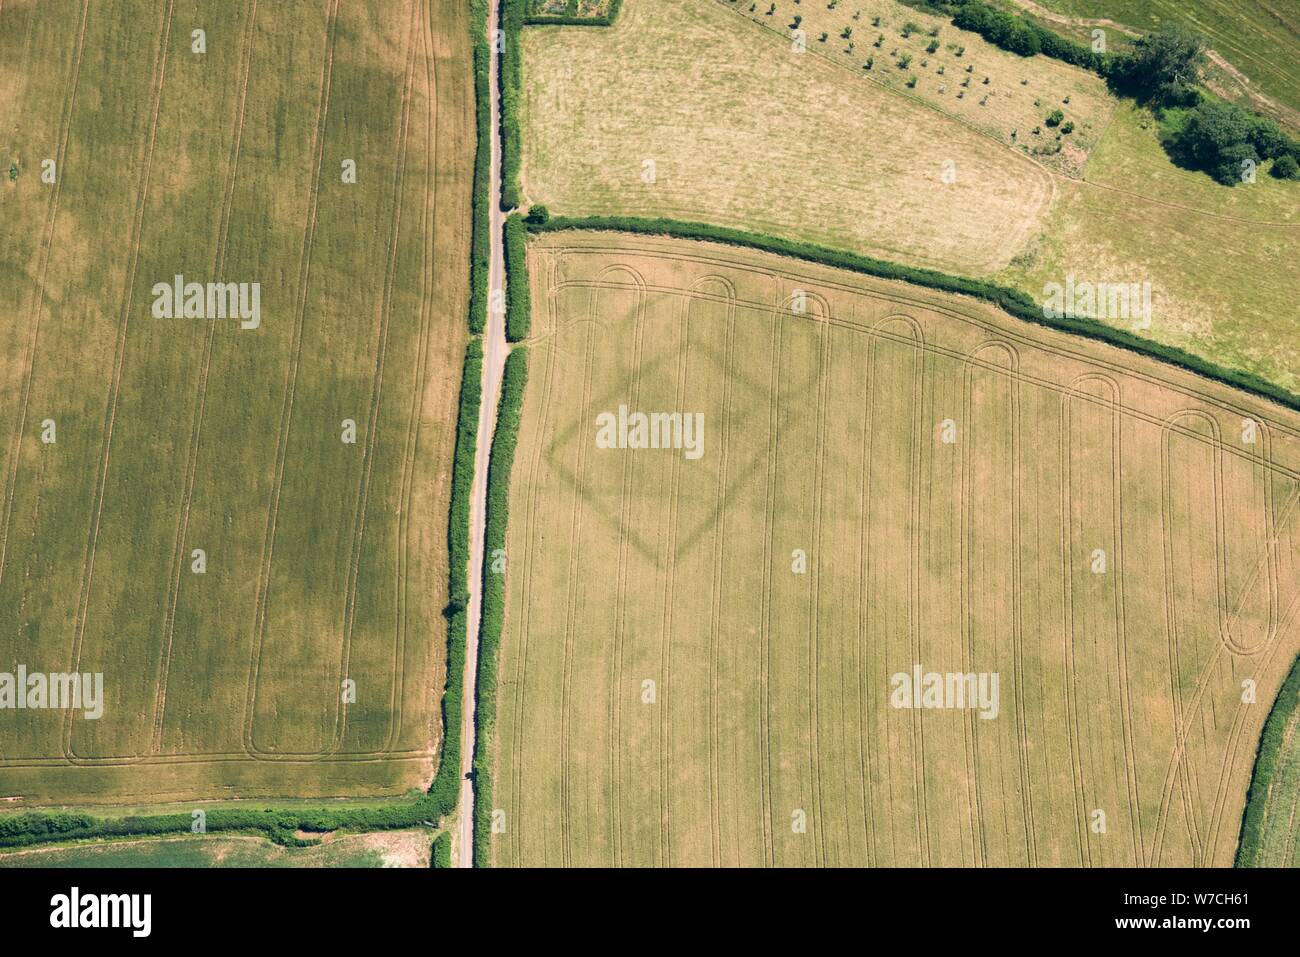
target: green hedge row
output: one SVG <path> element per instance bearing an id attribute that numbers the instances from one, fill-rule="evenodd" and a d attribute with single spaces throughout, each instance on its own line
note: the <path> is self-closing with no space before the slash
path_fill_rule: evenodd
<path id="1" fill-rule="evenodd" d="M 449 603 L 444 613 L 448 621 L 447 679 L 442 701 L 444 735 L 438 771 L 427 793 L 412 801 L 399 801 L 376 807 L 339 806 L 256 810 L 205 808 L 206 832 L 260 832 L 279 844 L 302 846 L 315 842 L 296 836 L 295 831 L 317 833 L 343 829 L 364 831 L 406 828 L 442 818 L 455 809 L 459 794 L 469 554 L 469 512 L 481 391 L 483 351 L 480 339 L 472 339 L 466 351 L 460 395 L 456 444 L 453 461 L 449 529 Z M 103 818 L 80 811 L 31 812 L 0 816 L 0 848 L 88 838 L 138 836 L 190 832 L 194 820 L 189 811 L 158 815 Z"/>
<path id="2" fill-rule="evenodd" d="M 1279 693 L 1262 732 L 1242 823 L 1235 867 L 1258 867 L 1261 848 L 1263 819 L 1269 797 L 1269 792 L 1282 750 L 1286 728 L 1300 704 L 1300 657 L 1298 657 Z"/>
<path id="3" fill-rule="evenodd" d="M 293 832 L 322 833 L 341 829 L 366 831 L 408 828 L 433 819 L 437 811 L 435 798 L 424 794 L 416 801 L 380 807 L 353 808 L 341 807 L 298 809 L 205 809 L 205 829 L 207 833 L 230 832 L 261 833 L 277 843 L 295 846 L 307 846 L 317 842 L 299 837 Z M 191 832 L 195 818 L 187 811 L 160 815 L 101 818 L 78 812 L 37 812 L 0 816 L 0 847 L 12 847 L 88 838 L 132 837 Z"/>
<path id="4" fill-rule="evenodd" d="M 1106 75 L 1109 64 L 1108 55 L 1094 51 L 1088 46 L 1063 37 L 1016 14 L 995 7 L 981 0 L 956 0 L 951 5 L 956 8 L 952 21 L 954 26 L 979 34 L 990 43 L 1023 56 L 1041 54 Z"/>
<path id="5" fill-rule="evenodd" d="M 437 869 L 452 868 L 451 854 L 452 850 L 452 839 L 450 831 L 444 831 L 433 841 L 431 851 L 431 867 Z"/>
<path id="6" fill-rule="evenodd" d="M 452 471 L 448 533 L 449 578 L 447 607 L 443 613 L 448 621 L 447 677 L 441 704 L 443 736 L 439 767 L 428 792 L 436 807 L 435 821 L 454 810 L 459 796 L 461 745 L 467 622 L 470 515 L 478 423 L 482 386 L 483 346 L 480 338 L 469 341 L 463 368 Z"/>
<path id="7" fill-rule="evenodd" d="M 499 549 L 504 555 L 509 509 L 509 489 L 521 418 L 523 396 L 527 381 L 527 346 L 512 349 L 506 361 L 497 423 L 492 445 L 488 478 L 482 616 L 480 635 L 476 701 L 476 751 L 474 758 L 475 817 L 474 824 L 474 864 L 481 867 L 490 866 L 490 838 L 493 789 L 491 775 L 492 740 L 495 728 L 498 654 L 505 609 L 505 567 L 494 563 L 493 557 Z"/>
<path id="8" fill-rule="evenodd" d="M 506 221 L 504 233 L 504 250 L 507 294 L 506 335 L 510 342 L 520 342 L 528 337 L 531 325 L 531 294 L 526 259 L 527 230 L 522 217 L 518 214 L 512 214 Z"/>
<path id="9" fill-rule="evenodd" d="M 994 45 L 1026 57 L 1040 54 L 1082 67 L 1106 76 L 1112 61 L 1111 55 L 1094 51 L 1091 47 L 1070 39 L 1015 13 L 1002 9 L 982 0 L 900 0 L 904 4 L 935 15 L 948 16 L 955 27 L 976 33 Z"/>
<path id="10" fill-rule="evenodd" d="M 1300 396 L 1255 374 L 1218 365 L 1199 356 L 1087 318 L 1045 317 L 1042 307 L 1023 291 L 972 278 L 951 275 L 935 270 L 909 266 L 811 244 L 700 223 L 620 216 L 596 217 L 551 217 L 542 222 L 525 222 L 529 231 L 542 232 L 569 229 L 627 232 L 711 241 L 769 252 L 888 279 L 899 280 L 934 289 L 973 296 L 990 302 L 1019 319 L 1096 340 L 1157 359 L 1300 411 Z"/>
<path id="11" fill-rule="evenodd" d="M 476 144 L 473 176 L 470 273 L 469 326 L 471 333 L 479 336 L 484 330 L 490 269 L 491 138 L 490 81 L 490 46 L 487 38 L 488 0 L 470 0 L 474 77 L 476 125 Z"/>
<path id="12" fill-rule="evenodd" d="M 519 122 L 519 112 L 522 96 L 522 58 L 520 44 L 520 31 L 527 20 L 527 0 L 501 0 L 501 27 L 505 34 L 498 78 L 501 98 L 502 168 L 502 194 L 500 203 L 502 210 L 512 210 L 521 204 L 519 174 L 521 155 L 521 136 Z"/>

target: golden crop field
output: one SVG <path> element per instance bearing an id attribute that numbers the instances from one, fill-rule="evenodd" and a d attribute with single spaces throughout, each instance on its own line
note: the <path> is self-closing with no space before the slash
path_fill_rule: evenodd
<path id="1" fill-rule="evenodd" d="M 25 803 L 84 803 L 278 795 L 394 794 L 428 783 L 435 757 L 446 652 L 446 520 L 456 396 L 465 341 L 470 185 L 474 130 L 468 10 L 459 0 L 387 0 L 272 3 L 265 0 L 9 0 L 0 9 L 0 154 L 9 170 L 0 191 L 0 620 L 0 672 L 103 674 L 99 717 L 80 709 L 0 711 L 0 796 Z M 222 319 L 209 284 L 242 284 L 249 311 Z"/>
<path id="2" fill-rule="evenodd" d="M 1139 355 L 1018 321 L 980 302 L 738 248 L 659 238 L 573 231 L 544 234 L 528 251 L 534 308 L 529 379 L 511 488 L 507 604 L 499 676 L 493 859 L 499 865 L 1229 865 L 1232 861 L 1260 729 L 1300 647 L 1300 415 Z"/>

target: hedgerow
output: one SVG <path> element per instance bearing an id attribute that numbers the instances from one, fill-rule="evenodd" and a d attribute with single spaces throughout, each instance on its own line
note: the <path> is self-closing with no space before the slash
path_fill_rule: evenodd
<path id="1" fill-rule="evenodd" d="M 1091 70 L 1105 76 L 1112 57 L 1072 40 L 1014 13 L 1001 9 L 981 0 L 903 0 L 909 5 L 934 13 L 950 16 L 954 26 L 978 34 L 994 45 L 1026 57 L 1040 54 Z"/>
<path id="2" fill-rule="evenodd" d="M 501 210 L 512 210 L 521 204 L 521 193 L 518 180 L 520 167 L 521 139 L 518 115 L 522 93 L 522 58 L 520 46 L 520 30 L 527 21 L 527 0 L 502 0 L 501 12 L 504 40 L 500 61 L 498 81 L 500 86 L 502 147 L 501 163 L 502 183 Z"/>
<path id="3" fill-rule="evenodd" d="M 1264 814 L 1284 740 L 1286 728 L 1300 704 L 1300 657 L 1298 657 L 1278 694 L 1261 735 L 1244 813 L 1235 863 L 1237 867 L 1258 867 L 1263 834 Z"/>
<path id="4" fill-rule="evenodd" d="M 474 338 L 468 345 L 463 369 L 457 423 L 457 435 L 453 459 L 448 539 L 449 571 L 448 604 L 444 614 L 448 621 L 447 680 L 442 698 L 443 738 L 438 771 L 428 791 L 436 809 L 435 820 L 451 812 L 458 801 L 461 758 L 460 747 L 467 621 L 470 515 L 477 430 L 481 397 L 483 348 L 481 340 Z"/>
<path id="5" fill-rule="evenodd" d="M 973 296 L 988 301 L 1019 319 L 1099 341 L 1160 360 L 1300 411 L 1300 396 L 1253 373 L 1227 368 L 1185 351 L 1088 318 L 1046 317 L 1043 308 L 1024 292 L 982 280 L 948 274 L 935 270 L 905 265 L 797 241 L 706 224 L 659 218 L 641 218 L 624 216 L 582 217 L 550 216 L 546 221 L 525 224 L 530 231 L 543 232 L 570 229 L 628 232 L 716 242 L 755 249 L 887 279 L 897 280 L 943 291 Z"/>
<path id="6" fill-rule="evenodd" d="M 492 445 L 488 478 L 482 612 L 476 692 L 476 749 L 474 757 L 474 866 L 489 866 L 493 785 L 491 777 L 491 744 L 495 726 L 498 654 L 505 609 L 505 565 L 497 563 L 493 556 L 505 555 L 509 505 L 509 489 L 521 418 L 523 396 L 527 381 L 527 346 L 512 349 L 506 361 L 497 423 Z"/>
<path id="7" fill-rule="evenodd" d="M 490 82 L 490 49 L 487 37 L 487 0 L 470 0 L 474 74 L 476 126 L 476 140 L 472 192 L 472 208 L 469 311 L 468 320 L 471 333 L 477 335 L 484 331 L 490 266 L 491 139 Z"/>
<path id="8" fill-rule="evenodd" d="M 531 300 L 526 261 L 526 250 L 527 232 L 523 218 L 518 214 L 512 214 L 506 221 L 504 233 L 504 248 L 507 296 L 506 331 L 507 339 L 512 342 L 518 342 L 527 338 L 531 324 Z"/>
<path id="9" fill-rule="evenodd" d="M 431 851 L 431 867 L 437 869 L 452 868 L 451 853 L 452 840 L 450 831 L 444 831 L 433 841 Z"/>

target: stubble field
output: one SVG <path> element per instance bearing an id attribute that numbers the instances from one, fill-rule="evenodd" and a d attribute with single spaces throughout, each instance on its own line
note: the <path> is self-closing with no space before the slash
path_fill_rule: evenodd
<path id="1" fill-rule="evenodd" d="M 1300 416 L 1151 360 L 1016 321 L 977 302 L 726 246 L 570 231 L 542 236 L 529 250 L 534 310 L 529 381 L 512 484 L 506 622 L 502 641 L 494 781 L 502 831 L 493 836 L 493 861 L 503 865 L 1225 865 L 1231 863 L 1261 727 L 1300 646 Z M 599 448 L 597 415 L 633 411 L 703 413 L 703 451 Z M 995 708 L 901 708 L 895 694 L 913 671 L 999 676 Z"/>
<path id="2" fill-rule="evenodd" d="M 0 794 L 21 803 L 82 803 L 285 795 L 396 794 L 429 781 L 438 737 L 437 704 L 445 668 L 446 516 L 456 390 L 464 344 L 473 121 L 467 9 L 451 0 L 351 4 L 210 0 L 6 2 L 0 12 L 0 151 L 12 172 L 0 186 L 0 399 L 0 671 L 103 673 L 103 716 L 92 721 L 71 710 L 0 711 Z M 179 275 L 192 282 L 260 283 L 260 325 L 250 329 L 231 319 L 154 318 L 155 284 Z M 54 182 L 42 181 L 42 160 L 54 160 Z"/>

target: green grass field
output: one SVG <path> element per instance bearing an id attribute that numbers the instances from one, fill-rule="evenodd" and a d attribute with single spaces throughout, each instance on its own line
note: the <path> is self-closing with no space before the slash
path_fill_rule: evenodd
<path id="1" fill-rule="evenodd" d="M 1300 36 L 1300 7 L 1292 0 L 1124 0 L 1038 0 L 1037 6 L 1073 18 L 1106 18 L 1138 31 L 1149 30 L 1166 23 L 1181 22 L 1206 37 L 1211 47 L 1225 58 L 1236 72 L 1245 76 L 1244 90 L 1257 90 L 1281 104 L 1285 111 L 1278 117 L 1295 125 L 1300 118 L 1300 64 L 1294 52 Z"/>
<path id="2" fill-rule="evenodd" d="M 92 803 L 245 797 L 396 794 L 427 784 L 435 761 L 445 650 L 446 516 L 455 404 L 465 339 L 470 184 L 474 130 L 468 11 L 454 0 L 340 3 L 193 0 L 6 3 L 0 11 L 0 155 L 18 171 L 0 187 L 0 397 L 0 671 L 104 673 L 103 717 L 54 710 L 1 712 L 0 795 L 28 803 Z M 261 283 L 261 325 L 247 329 L 232 320 L 154 318 L 154 285 L 181 273 L 191 282 Z M 54 160 L 54 182 L 42 181 L 44 160 Z"/>
<path id="3" fill-rule="evenodd" d="M 506 618 L 500 653 L 494 797 L 505 830 L 493 836 L 494 863 L 505 865 L 1230 865 L 1260 729 L 1300 644 L 1300 416 L 1141 356 L 1016 321 L 980 302 L 733 247 L 613 233 L 553 232 L 534 240 L 529 257 L 534 309 L 527 392 L 511 486 Z M 997 711 L 891 708 L 894 675 L 924 672 L 999 675 Z M 704 415 L 700 450 L 602 448 L 598 416 L 619 410 Z M 1257 686 L 1256 704 L 1242 697 L 1247 678 Z"/>
<path id="4" fill-rule="evenodd" d="M 0 854 L 0 867 L 147 868 L 267 867 L 278 868 L 327 867 L 358 868 L 404 867 L 429 867 L 431 840 L 429 831 L 416 830 L 342 836 L 316 847 L 294 848 L 277 846 L 260 837 L 220 837 L 190 836 L 57 847 Z"/>

